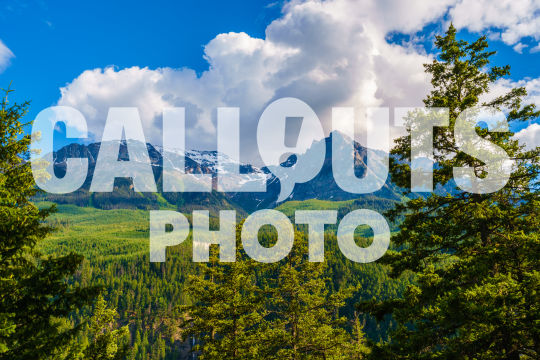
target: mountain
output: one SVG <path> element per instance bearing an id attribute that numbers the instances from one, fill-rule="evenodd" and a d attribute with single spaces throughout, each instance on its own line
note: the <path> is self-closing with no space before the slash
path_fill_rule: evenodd
<path id="1" fill-rule="evenodd" d="M 368 199 L 378 198 L 397 201 L 401 200 L 403 196 L 401 190 L 391 182 L 389 175 L 381 189 L 371 194 L 358 194 L 346 192 L 339 187 L 334 178 L 332 167 L 332 138 L 335 136 L 342 136 L 333 132 L 330 136 L 324 139 L 324 145 L 326 150 L 324 162 L 322 167 L 318 174 L 311 180 L 305 183 L 300 183 L 296 184 L 291 194 L 285 201 L 299 201 L 313 199 L 335 201 L 340 201 L 365 198 Z M 237 193 L 230 195 L 235 202 L 243 204 L 247 209 L 254 210 L 262 208 L 274 207 L 280 204 L 276 202 L 280 189 L 279 179 L 271 175 L 267 183 L 267 193 Z M 361 179 L 365 174 L 367 166 L 367 159 L 368 149 L 362 146 L 358 143 L 354 142 L 355 155 L 354 158 L 354 174 Z M 293 155 L 280 165 L 290 166 L 297 160 L 295 155 Z M 382 151 L 373 151 L 376 155 L 383 156 Z M 306 153 L 300 156 L 308 156 L 313 146 Z M 269 173 L 268 168 L 262 168 L 263 171 Z"/>
<path id="2" fill-rule="evenodd" d="M 66 159 L 71 158 L 88 158 L 88 175 L 80 189 L 72 193 L 59 195 L 53 194 L 42 194 L 41 199 L 63 204 L 71 204 L 79 206 L 89 206 L 101 209 L 149 209 L 166 208 L 189 212 L 195 209 L 205 209 L 213 212 L 222 209 L 234 209 L 244 214 L 242 207 L 235 204 L 224 194 L 214 191 L 210 193 L 170 193 L 161 191 L 156 193 L 141 193 L 134 190 L 130 179 L 119 178 L 115 180 L 113 193 L 107 193 L 89 192 L 99 154 L 102 143 L 94 143 L 87 145 L 73 143 L 65 146 L 53 153 L 54 171 L 58 177 L 64 176 L 66 171 Z M 191 157 L 187 156 L 185 160 L 186 172 L 209 174 L 215 172 L 215 152 L 201 151 L 199 152 L 190 152 Z M 159 189 L 161 189 L 162 178 L 162 164 L 163 158 L 161 149 L 150 144 L 146 144 L 155 179 Z M 118 160 L 132 160 L 136 162 L 142 162 L 141 154 L 133 153 L 128 155 L 128 148 L 125 142 L 121 142 Z"/>
<path id="3" fill-rule="evenodd" d="M 64 147 L 53 153 L 54 171 L 59 178 L 65 174 L 67 158 L 88 158 L 89 168 L 88 175 L 82 187 L 74 193 L 59 195 L 49 194 L 41 195 L 47 200 L 65 204 L 74 204 L 80 206 L 90 206 L 102 209 L 125 208 L 153 209 L 160 208 L 178 209 L 180 211 L 189 212 L 195 209 L 206 209 L 212 212 L 222 209 L 235 209 L 242 215 L 259 209 L 276 207 L 280 188 L 280 181 L 267 167 L 258 168 L 249 164 L 239 164 L 215 151 L 164 152 L 163 148 L 150 144 L 146 144 L 153 172 L 158 188 L 158 193 L 145 193 L 135 192 L 130 179 L 116 178 L 113 193 L 93 193 L 89 191 L 101 145 L 100 143 L 85 145 L 74 143 Z M 344 191 L 336 184 L 332 171 L 332 137 L 341 135 L 334 133 L 323 140 L 326 152 L 322 168 L 316 177 L 305 183 L 297 183 L 287 201 L 315 199 L 334 201 L 340 201 L 356 199 L 382 199 L 398 201 L 402 198 L 401 190 L 395 186 L 388 177 L 380 190 L 371 194 L 355 194 Z M 213 174 L 213 192 L 162 192 L 163 162 L 179 156 L 185 156 L 185 172 L 189 174 Z M 224 193 L 215 191 L 218 167 L 217 160 L 218 156 L 223 156 L 221 164 L 226 173 L 229 166 L 239 167 L 241 172 L 267 177 L 267 191 L 255 193 Z M 368 150 L 354 141 L 354 172 L 357 177 L 365 176 Z M 143 161 L 137 151 L 129 155 L 125 141 L 120 144 L 119 160 Z M 316 143 L 303 154 L 290 156 L 281 166 L 289 167 L 309 156 Z M 374 150 L 373 154 L 384 155 Z"/>

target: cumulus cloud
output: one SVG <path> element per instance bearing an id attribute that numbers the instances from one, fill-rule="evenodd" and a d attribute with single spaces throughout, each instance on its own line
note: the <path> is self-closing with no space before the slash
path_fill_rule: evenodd
<path id="1" fill-rule="evenodd" d="M 512 88 L 523 87 L 527 90 L 527 95 L 524 99 L 524 104 L 536 104 L 540 107 L 540 78 L 534 79 L 525 79 L 517 81 L 514 81 L 510 79 L 501 79 L 491 86 L 490 91 L 490 97 L 491 99 L 504 94 L 511 90 Z M 514 138 L 518 139 L 521 144 L 525 145 L 527 149 L 532 149 L 540 145 L 540 125 L 537 123 L 531 123 L 526 127 L 515 133 Z M 486 101 L 490 99 L 482 99 Z"/>
<path id="2" fill-rule="evenodd" d="M 204 56 L 210 68 L 199 76 L 189 68 L 162 68 L 154 69 L 135 67 L 124 69 L 110 68 L 87 70 L 61 90 L 59 105 L 72 106 L 82 111 L 89 123 L 89 129 L 98 141 L 110 106 L 135 106 L 139 108 L 148 142 L 161 144 L 161 111 L 167 107 L 186 107 L 187 146 L 193 148 L 215 148 L 215 120 L 216 108 L 222 106 L 239 106 L 241 111 L 243 154 L 255 154 L 255 131 L 258 118 L 267 104 L 280 97 L 297 97 L 312 106 L 323 123 L 326 133 L 331 129 L 331 106 L 352 106 L 359 110 L 366 106 L 421 106 L 430 84 L 422 64 L 431 61 L 431 56 L 422 49 L 410 43 L 397 44 L 388 41 L 388 36 L 395 32 L 413 34 L 449 13 L 457 25 L 476 31 L 492 25 L 506 30 L 500 35 L 510 43 L 517 43 L 513 39 L 512 21 L 499 22 L 492 13 L 482 16 L 480 23 L 471 23 L 464 10 L 468 0 L 406 1 L 349 0 L 303 1 L 293 0 L 284 4 L 281 16 L 267 26 L 263 40 L 244 33 L 220 33 L 204 47 Z M 529 2 L 516 1 L 506 4 L 510 9 L 498 7 L 499 11 L 506 11 L 508 16 L 530 18 L 530 13 L 513 9 Z M 487 6 L 483 9 L 472 13 L 481 14 L 492 6 Z"/>
<path id="3" fill-rule="evenodd" d="M 449 15 L 457 28 L 465 28 L 477 32 L 491 28 L 499 29 L 500 37 L 506 44 L 511 45 L 517 44 L 523 37 L 531 37 L 538 41 L 540 40 L 540 1 L 536 0 L 500 0 L 496 1 L 484 0 L 462 0 L 450 9 Z M 517 46 L 516 51 L 521 52 L 523 47 Z"/>
<path id="4" fill-rule="evenodd" d="M 523 49 L 527 47 L 527 45 L 522 43 L 518 43 L 514 46 L 513 47 L 514 51 L 515 51 L 521 54 L 523 53 Z"/>
<path id="5" fill-rule="evenodd" d="M 528 149 L 533 149 L 540 146 L 540 124 L 534 123 L 516 133 L 513 138 L 515 138 Z"/>
<path id="6" fill-rule="evenodd" d="M 164 107 L 186 106 L 189 144 L 193 147 L 213 147 L 215 143 L 215 109 L 220 106 L 237 106 L 241 108 L 242 131 L 248 147 L 253 146 L 256 123 L 262 111 L 268 103 L 278 98 L 290 96 L 299 98 L 314 108 L 328 133 L 332 106 L 405 106 L 420 105 L 429 84 L 421 66 L 431 57 L 411 46 L 388 43 L 386 36 L 391 31 L 416 31 L 443 13 L 448 1 L 436 1 L 428 7 L 421 6 L 419 0 L 410 4 L 417 9 L 411 17 L 386 17 L 387 13 L 396 14 L 396 9 L 375 0 L 365 1 L 336 0 L 332 1 L 289 2 L 284 7 L 282 16 L 268 25 L 264 39 L 254 38 L 244 33 L 231 33 L 219 34 L 204 47 L 204 56 L 210 67 L 198 77 L 193 70 L 184 68 L 167 68 L 153 69 L 134 67 L 126 69 L 105 68 L 86 71 L 61 90 L 60 105 L 68 105 L 80 109 L 88 119 L 90 130 L 99 138 L 109 106 L 139 106 L 148 141 L 161 143 L 161 112 Z M 398 0 L 394 6 L 403 7 Z"/>
<path id="7" fill-rule="evenodd" d="M 482 99 L 482 101 L 489 101 L 489 100 L 502 95 L 508 92 L 512 89 L 518 87 L 523 87 L 527 90 L 527 95 L 523 101 L 527 104 L 531 103 L 536 104 L 540 107 L 540 78 L 536 78 L 534 79 L 528 78 L 516 81 L 508 78 L 503 78 L 505 79 L 500 79 L 495 83 L 491 85 L 489 94 L 489 98 Z"/>
<path id="8" fill-rule="evenodd" d="M 0 73 L 3 72 L 8 65 L 10 60 L 14 55 L 10 49 L 0 40 Z"/>

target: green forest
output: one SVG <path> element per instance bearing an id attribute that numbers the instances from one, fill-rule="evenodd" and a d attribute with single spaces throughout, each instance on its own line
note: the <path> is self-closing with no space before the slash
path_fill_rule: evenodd
<path id="1" fill-rule="evenodd" d="M 374 263 L 362 264 L 349 261 L 338 248 L 335 225 L 325 227 L 325 262 L 308 262 L 307 226 L 296 225 L 294 248 L 286 258 L 272 265 L 251 261 L 237 240 L 237 262 L 219 263 L 219 248 L 212 245 L 209 263 L 193 263 L 191 239 L 168 249 L 166 263 L 149 262 L 149 209 L 108 209 L 53 202 L 36 189 L 29 161 L 30 136 L 24 132 L 30 121 L 24 117 L 30 103 L 11 103 L 9 88 L 0 103 L 0 359 L 134 359 L 138 360 L 197 359 L 540 359 L 540 325 L 539 148 L 527 151 L 512 138 L 512 132 L 491 132 L 479 126 L 476 133 L 503 148 L 515 164 L 506 186 L 497 192 L 484 194 L 467 193 L 459 190 L 416 196 L 407 190 L 410 186 L 411 133 L 398 139 L 391 153 L 390 174 L 393 182 L 404 191 L 402 201 L 370 197 L 341 201 L 312 200 L 283 202 L 276 208 L 291 218 L 296 210 L 338 210 L 338 219 L 355 209 L 372 209 L 384 214 L 391 224 L 391 245 L 386 255 Z M 490 91 L 492 83 L 510 74 L 510 66 L 494 66 L 486 35 L 472 41 L 459 40 L 452 25 L 443 36 L 436 36 L 437 57 L 424 68 L 431 79 L 432 91 L 424 100 L 426 107 L 448 107 L 450 126 L 434 128 L 433 145 L 437 165 L 433 172 L 433 186 L 453 187 L 453 167 L 471 167 L 481 178 L 487 171 L 483 162 L 461 151 L 452 132 L 459 113 L 479 105 L 506 111 L 508 122 L 523 122 L 540 116 L 534 105 L 523 103 L 525 88 L 516 88 L 483 104 L 482 100 Z M 266 226 L 259 233 L 260 243 L 271 247 L 277 234 Z M 359 247 L 370 244 L 370 233 L 358 228 L 355 239 Z M 158 194 L 154 208 L 177 209 Z M 218 228 L 218 218 L 211 218 L 210 228 Z"/>

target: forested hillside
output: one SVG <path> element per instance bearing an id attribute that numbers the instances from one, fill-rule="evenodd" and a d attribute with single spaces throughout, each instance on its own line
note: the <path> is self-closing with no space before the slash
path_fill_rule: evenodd
<path id="1" fill-rule="evenodd" d="M 159 264 L 149 263 L 149 229 L 148 210 L 106 210 L 70 205 L 58 205 L 58 212 L 50 216 L 47 221 L 58 229 L 39 245 L 44 253 L 59 255 L 64 253 L 77 252 L 86 257 L 74 280 L 77 284 L 86 285 L 90 284 L 104 286 L 104 296 L 109 307 L 117 309 L 119 315 L 118 326 L 128 325 L 131 333 L 135 359 L 177 359 L 180 355 L 187 356 L 190 348 L 182 339 L 177 307 L 190 304 L 194 301 L 185 290 L 188 277 L 202 271 L 201 265 L 192 262 L 191 240 L 169 249 L 166 263 Z M 326 236 L 326 267 L 323 273 L 331 280 L 328 285 L 335 290 L 350 286 L 357 287 L 340 310 L 348 319 L 354 319 L 355 311 L 354 304 L 360 300 L 383 299 L 399 296 L 412 277 L 405 276 L 398 280 L 390 279 L 387 267 L 378 263 L 356 264 L 345 258 L 338 249 L 334 229 L 329 226 Z M 392 201 L 385 203 L 377 199 L 339 202 L 308 201 L 286 203 L 277 208 L 292 217 L 291 209 L 339 209 L 340 217 L 354 209 L 367 208 L 382 211 L 393 205 Z M 371 317 L 359 316 L 359 320 L 367 336 L 376 341 L 386 339 L 389 322 L 378 324 Z M 258 271 L 266 271 L 264 264 L 257 264 Z M 88 316 L 87 311 L 74 318 Z M 348 323 L 347 327 L 350 331 L 352 325 Z"/>

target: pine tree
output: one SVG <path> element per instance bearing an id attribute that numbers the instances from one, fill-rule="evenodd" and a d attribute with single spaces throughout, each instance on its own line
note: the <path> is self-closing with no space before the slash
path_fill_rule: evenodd
<path id="1" fill-rule="evenodd" d="M 200 273 L 189 277 L 187 286 L 185 290 L 194 301 L 193 305 L 180 307 L 180 311 L 185 320 L 182 325 L 183 337 L 194 337 L 197 342 L 193 350 L 199 353 L 199 358 L 203 360 L 214 359 L 259 359 L 260 355 L 258 351 L 258 335 L 259 327 L 265 313 L 263 306 L 263 295 L 257 285 L 255 275 L 255 262 L 239 255 L 237 261 L 233 263 L 219 263 L 216 251 L 211 251 L 209 262 L 200 264 Z"/>
<path id="2" fill-rule="evenodd" d="M 90 342 L 83 351 L 83 358 L 87 360 L 116 360 L 125 359 L 128 355 L 130 350 L 129 345 L 130 341 L 129 336 L 129 328 L 125 326 L 118 328 L 116 323 L 118 315 L 115 309 L 107 308 L 107 304 L 101 294 L 97 300 L 95 305 L 93 314 L 89 321 L 89 338 Z"/>
<path id="3" fill-rule="evenodd" d="M 462 191 L 451 181 L 454 167 L 472 167 L 478 176 L 484 176 L 486 169 L 483 162 L 460 151 L 454 137 L 456 118 L 465 110 L 481 104 L 495 110 L 504 110 L 509 124 L 528 121 L 539 116 L 534 105 L 521 105 L 526 92 L 524 88 L 514 88 L 507 93 L 489 100 L 490 86 L 499 79 L 509 74 L 509 66 L 499 67 L 489 65 L 493 55 L 484 36 L 471 43 L 456 39 L 456 29 L 451 25 L 445 35 L 436 37 L 435 45 L 440 51 L 438 58 L 424 67 L 432 77 L 433 89 L 424 102 L 427 107 L 449 107 L 449 127 L 435 127 L 433 140 L 435 160 L 433 184 L 448 191 L 440 191 L 408 201 L 388 214 L 394 220 L 404 216 L 400 232 L 391 239 L 402 251 L 390 253 L 381 259 L 392 266 L 392 274 L 397 277 L 407 271 L 416 273 L 416 282 L 407 288 L 402 298 L 376 303 L 363 303 L 358 307 L 380 317 L 391 312 L 398 326 L 391 334 L 391 343 L 375 346 L 373 359 L 538 359 L 540 355 L 539 272 L 539 211 L 538 170 L 539 148 L 527 151 L 512 139 L 512 132 L 491 132 L 484 127 L 476 127 L 477 133 L 505 150 L 513 162 L 513 170 L 507 185 L 495 193 L 479 194 Z M 409 187 L 410 175 L 411 134 L 399 139 L 392 153 L 391 175 L 400 187 Z"/>
<path id="4" fill-rule="evenodd" d="M 31 139 L 30 135 L 25 133 L 25 127 L 30 124 L 22 121 L 29 104 L 10 104 L 7 97 L 9 90 L 0 102 L 0 359 L 39 359 L 54 358 L 78 333 L 80 326 L 66 326 L 69 315 L 77 309 L 90 304 L 99 292 L 98 288 L 70 286 L 66 280 L 73 275 L 81 263 L 82 257 L 75 254 L 59 257 L 42 257 L 35 249 L 36 244 L 52 230 L 44 221 L 54 208 L 39 209 L 30 201 L 37 191 L 34 185 L 34 181 L 29 162 L 29 146 Z"/>
<path id="5" fill-rule="evenodd" d="M 354 312 L 354 316 L 351 321 L 352 329 L 352 336 L 351 341 L 343 345 L 341 349 L 342 354 L 347 356 L 346 359 L 355 360 L 359 360 L 366 359 L 370 352 L 367 339 L 363 331 L 363 326 L 361 323 L 357 312 Z"/>
<path id="6" fill-rule="evenodd" d="M 346 288 L 331 292 L 331 280 L 326 271 L 327 267 L 325 263 L 319 263 L 309 262 L 307 256 L 307 240 L 303 233 L 297 232 L 294 246 L 290 254 L 283 261 L 272 265 L 272 269 L 266 276 L 270 316 L 267 327 L 262 334 L 262 343 L 268 343 L 265 350 L 268 359 L 341 359 L 362 358 L 361 349 L 352 347 L 353 340 L 350 335 L 345 329 L 346 319 L 338 313 L 345 304 L 346 299 L 352 295 L 353 288 Z"/>

